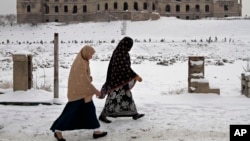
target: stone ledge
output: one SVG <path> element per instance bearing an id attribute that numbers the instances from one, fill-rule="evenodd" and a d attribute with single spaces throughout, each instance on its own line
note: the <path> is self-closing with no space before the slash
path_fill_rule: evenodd
<path id="1" fill-rule="evenodd" d="M 45 105 L 53 105 L 53 103 L 47 102 L 0 102 L 1 105 L 11 105 L 26 106 L 30 106 Z"/>

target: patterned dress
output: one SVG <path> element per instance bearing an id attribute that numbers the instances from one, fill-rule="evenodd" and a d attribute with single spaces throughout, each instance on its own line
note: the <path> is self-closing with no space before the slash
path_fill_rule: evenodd
<path id="1" fill-rule="evenodd" d="M 132 116 L 138 113 L 137 112 L 136 106 L 133 99 L 132 94 L 129 88 L 128 84 L 125 85 L 116 89 L 109 93 L 106 99 L 105 107 L 104 108 L 101 114 L 104 116 L 115 117 L 121 117 Z M 130 81 L 133 83 L 135 83 L 135 81 Z"/>

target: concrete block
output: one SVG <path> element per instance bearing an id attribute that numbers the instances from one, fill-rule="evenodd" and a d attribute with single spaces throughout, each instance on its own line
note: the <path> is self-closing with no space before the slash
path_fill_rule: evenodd
<path id="1" fill-rule="evenodd" d="M 198 88 L 199 87 L 204 87 L 209 88 L 209 83 L 201 83 L 195 82 L 191 82 L 190 85 L 192 87 Z"/>
<path id="2" fill-rule="evenodd" d="M 248 76 L 245 76 L 245 80 L 250 81 L 250 75 L 246 75 Z"/>
<path id="3" fill-rule="evenodd" d="M 16 61 L 21 61 L 26 62 L 27 60 L 27 59 L 26 55 L 13 55 L 13 59 L 14 63 Z"/>
<path id="4" fill-rule="evenodd" d="M 13 54 L 13 89 L 14 91 L 21 90 L 26 90 L 31 88 L 33 83 L 32 80 L 33 78 L 32 73 L 33 69 L 32 64 L 32 57 L 31 55 L 23 54 Z"/>
<path id="5" fill-rule="evenodd" d="M 241 85 L 244 85 L 244 87 L 247 83 L 247 81 L 245 80 L 241 80 Z"/>
<path id="6" fill-rule="evenodd" d="M 212 88 L 210 88 L 209 91 L 209 93 L 215 93 L 220 95 L 220 89 Z"/>
<path id="7" fill-rule="evenodd" d="M 243 95 L 249 94 L 248 93 L 248 89 L 244 88 L 246 89 L 242 89 L 241 92 Z"/>
<path id="8" fill-rule="evenodd" d="M 209 87 L 197 87 L 194 92 L 195 93 L 208 93 L 209 91 Z"/>
<path id="9" fill-rule="evenodd" d="M 247 96 L 246 97 L 250 98 L 250 93 L 249 93 L 245 95 Z"/>

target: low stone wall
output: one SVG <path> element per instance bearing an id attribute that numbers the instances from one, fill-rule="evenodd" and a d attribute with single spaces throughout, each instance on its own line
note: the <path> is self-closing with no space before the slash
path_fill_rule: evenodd
<path id="1" fill-rule="evenodd" d="M 250 73 L 242 73 L 241 76 L 241 93 L 246 96 L 250 98 Z"/>

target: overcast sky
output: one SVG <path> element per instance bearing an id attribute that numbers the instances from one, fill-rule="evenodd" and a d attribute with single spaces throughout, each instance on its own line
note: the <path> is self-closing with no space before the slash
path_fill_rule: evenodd
<path id="1" fill-rule="evenodd" d="M 16 0 L 0 0 L 0 15 L 11 14 L 16 14 Z M 242 9 L 242 14 L 243 16 L 247 15 L 250 16 L 250 0 L 242 0 L 243 6 L 242 4 L 243 11 Z"/>

